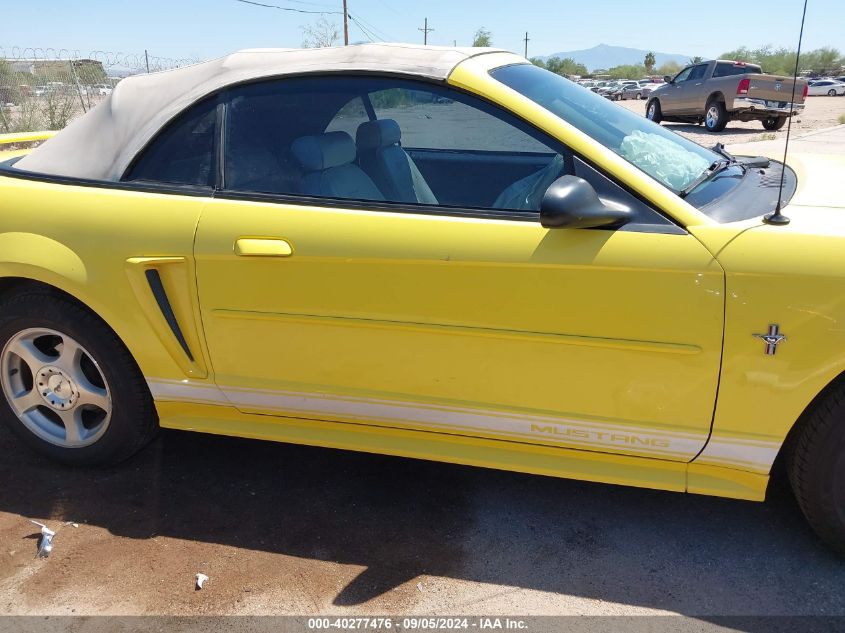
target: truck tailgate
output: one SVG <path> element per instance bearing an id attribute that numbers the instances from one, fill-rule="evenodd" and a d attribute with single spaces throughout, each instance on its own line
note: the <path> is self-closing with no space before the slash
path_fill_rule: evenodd
<path id="1" fill-rule="evenodd" d="M 785 77 L 763 74 L 750 74 L 745 76 L 750 79 L 750 83 L 747 96 L 754 99 L 763 99 L 768 101 L 779 102 L 783 108 L 792 99 L 793 79 L 789 77 Z M 806 80 L 798 79 L 795 94 L 795 101 L 803 101 L 803 91 Z"/>

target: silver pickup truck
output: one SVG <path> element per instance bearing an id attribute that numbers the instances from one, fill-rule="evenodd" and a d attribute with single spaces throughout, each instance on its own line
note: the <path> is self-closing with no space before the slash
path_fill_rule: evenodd
<path id="1" fill-rule="evenodd" d="M 716 132 L 722 131 L 730 120 L 750 121 L 759 119 L 766 130 L 779 130 L 789 116 L 802 112 L 807 94 L 807 81 L 798 78 L 795 88 L 795 101 L 791 102 L 793 91 L 793 78 L 764 74 L 760 66 L 743 62 L 723 60 L 713 60 L 688 66 L 678 73 L 674 78 L 666 76 L 664 85 L 652 91 L 646 107 L 646 116 L 654 122 L 667 121 L 686 121 L 704 124 L 709 131 Z"/>

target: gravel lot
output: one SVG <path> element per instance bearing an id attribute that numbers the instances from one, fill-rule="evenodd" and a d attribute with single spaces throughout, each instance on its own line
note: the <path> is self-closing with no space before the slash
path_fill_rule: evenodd
<path id="1" fill-rule="evenodd" d="M 770 132 L 763 129 L 761 123 L 757 121 L 746 122 L 732 121 L 723 132 L 714 134 L 705 131 L 703 126 L 680 123 L 662 123 L 666 127 L 702 145 L 711 146 L 717 142 L 727 145 L 782 138 L 786 135 L 786 127 L 776 132 Z M 792 135 L 798 135 L 837 125 L 839 116 L 845 113 L 845 97 L 818 96 L 807 98 L 805 111 L 800 115 L 794 118 L 792 124 Z M 618 102 L 622 107 L 644 115 L 646 101 L 627 100 Z"/>
<path id="2" fill-rule="evenodd" d="M 154 444 L 121 467 L 104 470 L 68 469 L 36 456 L 0 428 L 2 491 L 0 495 L 0 613 L 11 614 L 469 614 L 634 614 L 677 613 L 696 616 L 770 614 L 845 614 L 845 565 L 826 551 L 808 529 L 784 484 L 778 482 L 764 504 L 611 486 L 348 452 L 166 431 Z M 36 560 L 35 530 L 28 518 L 44 521 L 57 530 L 51 557 Z M 197 571 L 211 577 L 202 592 L 193 588 Z"/>

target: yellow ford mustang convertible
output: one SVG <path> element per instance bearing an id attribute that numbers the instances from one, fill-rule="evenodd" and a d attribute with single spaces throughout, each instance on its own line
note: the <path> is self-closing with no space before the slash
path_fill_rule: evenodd
<path id="1" fill-rule="evenodd" d="M 735 157 L 697 145 L 515 55 L 496 50 L 369 45 L 320 50 L 252 50 L 183 69 L 125 79 L 98 107 L 32 151 L 0 156 L 0 365 L 2 418 L 31 446 L 66 463 L 91 464 L 124 460 L 164 427 L 422 458 L 549 475 L 762 501 L 774 462 L 781 454 L 800 504 L 816 531 L 837 550 L 845 552 L 845 209 L 831 198 L 845 165 L 839 157 L 794 157 L 787 167 L 772 159 Z M 766 222 L 781 192 L 789 225 Z"/>

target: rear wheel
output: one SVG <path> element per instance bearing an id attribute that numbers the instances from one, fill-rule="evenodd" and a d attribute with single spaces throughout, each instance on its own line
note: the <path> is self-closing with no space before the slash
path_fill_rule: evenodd
<path id="1" fill-rule="evenodd" d="M 157 429 L 157 421 L 151 396 L 136 364 L 117 336 L 96 316 L 68 298 L 41 291 L 31 291 L 4 299 L 0 304 L 0 384 L 4 397 L 0 399 L 0 418 L 32 448 L 67 464 L 94 465 L 116 463 L 132 455 L 150 440 Z"/>
<path id="2" fill-rule="evenodd" d="M 705 118 L 705 126 L 708 131 L 713 132 L 720 132 L 725 128 L 729 120 L 729 116 L 726 110 L 723 102 L 715 100 L 708 103 Z"/>
<path id="3" fill-rule="evenodd" d="M 771 117 L 762 120 L 762 124 L 764 129 L 773 131 L 781 129 L 785 124 L 787 119 L 786 117 Z"/>
<path id="4" fill-rule="evenodd" d="M 813 405 L 791 438 L 787 450 L 787 465 L 790 482 L 800 507 L 811 526 L 825 543 L 841 555 L 845 556 L 845 380 L 841 382 Z"/>
<path id="5" fill-rule="evenodd" d="M 836 96 L 836 94 L 837 94 L 835 89 L 830 89 L 827 94 L 829 95 L 827 96 Z"/>
<path id="6" fill-rule="evenodd" d="M 662 119 L 662 114 L 660 104 L 657 99 L 653 99 L 647 104 L 646 111 L 646 118 L 647 118 L 655 123 L 660 123 Z"/>

